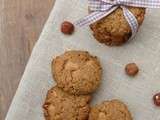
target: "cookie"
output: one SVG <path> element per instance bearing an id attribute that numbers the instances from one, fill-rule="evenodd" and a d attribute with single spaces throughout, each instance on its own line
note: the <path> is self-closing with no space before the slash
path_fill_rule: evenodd
<path id="1" fill-rule="evenodd" d="M 116 9 L 114 12 L 100 20 L 90 25 L 90 27 L 93 32 L 94 37 L 101 43 L 103 43 L 109 46 L 115 46 L 122 45 L 124 43 L 131 37 L 132 33 L 131 29 L 123 14 L 123 12 L 121 8 Z M 129 7 L 128 8 L 134 15 L 137 19 L 139 26 L 141 25 L 144 19 L 145 13 L 145 8 Z"/>
<path id="2" fill-rule="evenodd" d="M 113 100 L 109 101 L 106 101 L 99 105 L 94 106 L 96 107 L 91 108 L 91 111 L 89 115 L 89 120 L 132 120 L 132 118 L 130 112 L 128 110 L 126 105 L 120 101 L 118 100 Z"/>
<path id="3" fill-rule="evenodd" d="M 59 88 L 57 87 L 53 87 L 53 88 L 49 90 L 44 104 L 43 106 L 44 110 L 44 115 L 46 120 L 88 120 L 88 116 L 89 112 L 90 109 L 89 104 L 91 97 L 88 95 L 81 95 L 77 96 L 75 95 L 71 95 L 65 92 Z"/>
<path id="4" fill-rule="evenodd" d="M 102 71 L 99 60 L 98 61 L 97 57 L 91 56 L 88 52 L 82 51 L 68 51 L 63 54 L 55 58 L 52 63 L 52 71 L 54 79 L 57 83 L 58 87 L 62 88 L 63 90 L 68 92 L 71 94 L 75 94 L 77 95 L 82 94 L 86 94 L 91 93 L 97 89 L 99 85 L 100 84 Z"/>

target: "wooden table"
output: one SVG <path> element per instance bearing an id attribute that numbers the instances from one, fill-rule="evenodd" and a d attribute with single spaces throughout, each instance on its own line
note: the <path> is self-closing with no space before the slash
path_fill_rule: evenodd
<path id="1" fill-rule="evenodd" d="M 48 17 L 50 10 L 51 10 L 55 0 L 0 0 L 0 120 L 4 120 L 6 114 L 12 99 L 14 95 L 18 85 L 31 52 L 34 45 L 39 36 L 45 22 Z"/>

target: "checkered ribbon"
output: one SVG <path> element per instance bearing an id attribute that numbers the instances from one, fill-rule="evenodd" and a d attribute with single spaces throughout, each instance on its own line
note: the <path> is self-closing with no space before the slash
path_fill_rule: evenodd
<path id="1" fill-rule="evenodd" d="M 134 37 L 138 30 L 138 22 L 136 18 L 129 10 L 126 6 L 138 7 L 149 8 L 160 8 L 160 0 L 89 0 L 89 7 L 91 11 L 93 11 L 92 13 L 83 18 L 79 20 L 75 23 L 76 25 L 81 27 L 82 26 L 89 25 L 107 16 L 118 8 L 120 7 L 122 8 L 125 19 L 126 19 L 130 26 L 132 31 L 132 37 Z"/>

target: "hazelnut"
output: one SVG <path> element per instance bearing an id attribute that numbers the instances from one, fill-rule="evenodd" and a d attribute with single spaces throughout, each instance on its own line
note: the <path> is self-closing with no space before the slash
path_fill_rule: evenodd
<path id="1" fill-rule="evenodd" d="M 130 63 L 126 65 L 125 70 L 126 74 L 130 76 L 135 76 L 139 71 L 139 70 L 138 66 L 134 63 Z"/>
<path id="2" fill-rule="evenodd" d="M 160 107 L 160 93 L 158 93 L 153 96 L 153 100 L 155 105 Z"/>
<path id="3" fill-rule="evenodd" d="M 70 35 L 71 34 L 74 32 L 74 25 L 71 23 L 67 21 L 64 21 L 61 25 L 61 31 L 62 33 Z"/>

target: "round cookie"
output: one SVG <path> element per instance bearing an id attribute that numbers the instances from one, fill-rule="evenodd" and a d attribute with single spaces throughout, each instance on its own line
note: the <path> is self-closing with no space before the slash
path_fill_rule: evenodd
<path id="1" fill-rule="evenodd" d="M 43 106 L 44 110 L 44 115 L 46 120 L 88 120 L 89 111 L 90 109 L 89 104 L 91 97 L 88 95 L 80 95 L 78 96 L 69 94 L 65 92 L 59 88 L 57 87 L 53 87 L 53 88 L 49 90 L 44 104 Z"/>
<path id="2" fill-rule="evenodd" d="M 90 27 L 93 32 L 94 37 L 101 43 L 103 43 L 109 46 L 115 46 L 122 45 L 124 43 L 131 37 L 132 33 L 131 29 L 123 14 L 123 12 L 121 8 L 116 9 L 114 12 L 100 20 L 90 25 Z M 128 8 L 134 15 L 137 19 L 139 26 L 141 25 L 144 19 L 145 13 L 145 8 L 129 7 Z"/>
<path id="3" fill-rule="evenodd" d="M 91 93 L 97 89 L 100 83 L 101 79 L 102 70 L 100 64 L 100 63 L 96 57 L 91 56 L 88 52 L 84 51 L 68 51 L 63 54 L 55 58 L 52 63 L 52 70 L 53 76 L 55 80 L 57 83 L 58 87 L 62 88 L 63 90 L 69 92 L 70 94 L 74 94 L 78 95 L 81 94 L 86 94 Z"/>
<path id="4" fill-rule="evenodd" d="M 125 104 L 118 100 L 112 100 L 110 101 L 106 101 L 101 104 L 96 106 L 92 108 L 91 107 L 91 111 L 89 115 L 89 120 L 132 120 L 131 114 L 130 113 L 127 108 L 127 106 Z"/>

